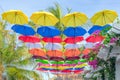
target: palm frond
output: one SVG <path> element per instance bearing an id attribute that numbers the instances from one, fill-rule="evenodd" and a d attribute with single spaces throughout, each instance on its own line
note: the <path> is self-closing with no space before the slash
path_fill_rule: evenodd
<path id="1" fill-rule="evenodd" d="M 59 22 L 55 25 L 58 29 L 63 30 L 64 28 L 61 22 L 61 18 L 63 17 L 63 12 L 60 5 L 57 3 L 56 2 L 54 7 L 49 7 L 47 10 L 56 16 L 59 20 Z"/>
<path id="2" fill-rule="evenodd" d="M 17 79 L 22 80 L 27 80 L 25 79 L 30 80 L 30 79 L 37 80 L 41 80 L 39 75 L 34 71 L 32 71 L 20 68 L 12 66 L 8 67 L 7 67 L 6 71 L 9 76 L 15 76 L 13 78 L 17 80 Z"/>

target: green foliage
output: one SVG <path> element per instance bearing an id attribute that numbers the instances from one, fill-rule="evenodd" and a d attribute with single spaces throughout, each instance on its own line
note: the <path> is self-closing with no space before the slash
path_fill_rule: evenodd
<path id="1" fill-rule="evenodd" d="M 59 20 L 59 21 L 55 26 L 59 29 L 63 31 L 64 29 L 64 27 L 61 22 L 61 18 L 63 17 L 63 12 L 60 5 L 57 3 L 55 3 L 55 7 L 49 7 L 47 10 L 56 16 Z"/>
<path id="2" fill-rule="evenodd" d="M 33 59 L 32 59 L 30 54 L 28 53 L 28 49 L 25 47 L 24 46 L 20 47 L 16 47 L 16 34 L 14 33 L 11 34 L 11 32 L 7 30 L 5 30 L 6 23 L 5 23 L 1 21 L 0 24 L 0 66 L 2 65 L 4 68 L 3 73 L 7 74 L 4 76 L 8 79 L 6 80 L 31 80 L 31 79 L 35 80 L 39 80 L 43 79 L 41 78 L 40 77 L 35 71 L 29 70 L 25 67 L 31 67 L 35 65 L 35 63 Z"/>

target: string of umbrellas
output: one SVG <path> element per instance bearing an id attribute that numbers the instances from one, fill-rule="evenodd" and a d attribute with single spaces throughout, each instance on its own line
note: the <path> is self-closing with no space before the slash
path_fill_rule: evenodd
<path id="1" fill-rule="evenodd" d="M 118 15 L 115 11 L 109 10 L 105 10 L 98 12 L 90 19 L 91 21 L 94 25 L 88 30 L 85 29 L 81 26 L 87 22 L 88 18 L 85 14 L 79 12 L 75 12 L 65 15 L 61 20 L 62 24 L 66 27 L 65 30 L 61 31 L 55 27 L 55 24 L 59 22 L 59 21 L 52 13 L 48 12 L 34 12 L 31 16 L 30 18 L 33 23 L 37 25 L 39 25 L 40 26 L 34 29 L 30 26 L 25 24 L 28 24 L 28 18 L 22 11 L 18 10 L 9 10 L 11 11 L 7 11 L 2 14 L 2 19 L 7 21 L 12 24 L 13 24 L 11 28 L 13 31 L 21 35 L 19 35 L 18 39 L 21 41 L 27 45 L 25 46 L 29 49 L 29 53 L 33 55 L 33 57 L 38 64 L 37 68 L 35 69 L 45 72 L 50 72 L 55 74 L 62 73 L 71 73 L 78 74 L 84 71 L 84 67 L 88 65 L 87 59 L 86 61 L 83 56 L 87 55 L 91 52 L 92 48 L 94 48 L 96 44 L 102 44 L 102 42 L 105 38 L 105 36 L 99 34 L 100 32 L 104 30 L 106 34 L 111 27 L 109 24 L 113 22 L 118 16 Z M 86 38 L 85 34 L 89 34 L 90 35 Z M 65 37 L 64 39 L 61 35 L 62 33 Z M 92 57 L 91 60 L 94 60 Z"/>

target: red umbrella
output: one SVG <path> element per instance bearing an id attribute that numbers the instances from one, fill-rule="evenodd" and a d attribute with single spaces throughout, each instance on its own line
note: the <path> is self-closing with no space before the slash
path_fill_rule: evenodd
<path id="1" fill-rule="evenodd" d="M 100 35 L 91 35 L 85 39 L 87 40 L 85 41 L 94 43 L 98 42 L 102 42 L 103 41 L 105 37 Z"/>
<path id="2" fill-rule="evenodd" d="M 24 42 L 29 42 L 33 43 L 40 42 L 40 38 L 36 36 L 27 36 L 21 35 L 20 37 L 19 35 L 19 40 L 23 41 Z"/>
<path id="3" fill-rule="evenodd" d="M 58 74 L 59 70 L 48 70 L 52 73 L 56 73 L 57 72 Z"/>
<path id="4" fill-rule="evenodd" d="M 81 74 L 79 73 L 83 72 L 83 70 L 75 70 L 71 72 L 74 72 L 74 74 Z"/>
<path id="5" fill-rule="evenodd" d="M 41 39 L 45 42 L 57 43 L 61 43 L 62 42 L 62 38 L 58 36 L 51 38 L 49 37 L 45 37 Z"/>
<path id="6" fill-rule="evenodd" d="M 83 41 L 85 39 L 81 36 L 77 36 L 79 37 L 68 37 L 63 41 L 67 43 L 72 43 L 72 44 Z"/>
<path id="7" fill-rule="evenodd" d="M 65 73 L 69 73 L 73 71 L 69 70 L 62 70 L 61 72 Z"/>

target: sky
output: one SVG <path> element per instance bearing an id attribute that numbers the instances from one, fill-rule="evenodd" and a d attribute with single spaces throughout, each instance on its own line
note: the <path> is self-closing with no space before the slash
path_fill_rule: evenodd
<path id="1" fill-rule="evenodd" d="M 66 14 L 67 13 L 66 8 L 71 8 L 73 13 L 74 12 L 76 11 L 85 13 L 89 18 L 93 16 L 95 12 L 96 13 L 98 11 L 106 9 L 114 10 L 118 12 L 119 15 L 120 13 L 120 0 L 0 0 L 0 14 L 4 11 L 5 11 L 13 9 L 17 9 L 22 10 L 29 18 L 30 16 L 33 12 L 35 12 L 41 10 L 46 10 L 48 7 L 53 6 L 54 6 L 54 3 L 57 2 L 60 4 L 63 10 L 64 14 Z"/>

